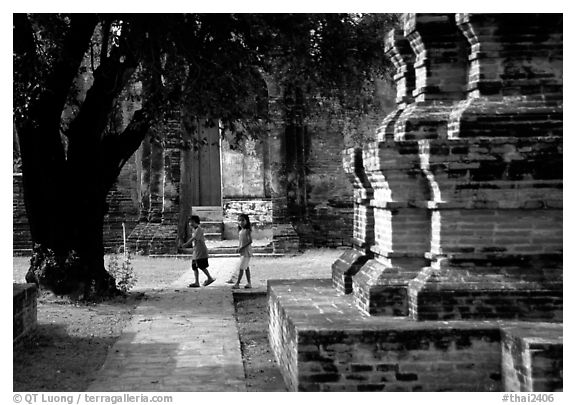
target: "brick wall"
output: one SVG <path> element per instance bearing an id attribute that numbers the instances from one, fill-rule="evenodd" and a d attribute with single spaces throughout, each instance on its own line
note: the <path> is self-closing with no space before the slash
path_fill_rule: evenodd
<path id="1" fill-rule="evenodd" d="M 557 334 L 561 327 L 547 324 L 540 324 L 537 329 L 518 326 L 507 327 L 502 330 L 502 364 L 504 390 L 519 392 L 550 392 L 563 390 L 563 351 L 562 340 Z"/>
<path id="2" fill-rule="evenodd" d="M 22 182 L 22 175 L 15 173 L 13 175 L 13 252 L 16 254 L 31 254 L 32 245 L 30 231 L 24 203 L 23 187 Z"/>
<path id="3" fill-rule="evenodd" d="M 319 121 L 309 128 L 309 150 L 306 165 L 305 193 L 306 197 L 305 218 L 294 218 L 295 228 L 300 238 L 301 247 L 325 246 L 332 247 L 351 245 L 354 209 L 353 204 L 353 189 L 343 169 L 341 152 L 344 147 L 344 136 L 334 128 L 323 122 Z"/>
<path id="4" fill-rule="evenodd" d="M 37 299 L 38 291 L 35 284 L 13 284 L 13 344 L 19 344 L 24 340 L 32 336 L 37 326 Z"/>
<path id="5" fill-rule="evenodd" d="M 478 321 L 415 322 L 407 317 L 367 317 L 358 310 L 351 295 L 343 296 L 333 289 L 330 280 L 273 280 L 268 283 L 269 324 L 269 339 L 288 389 L 292 391 L 541 391 L 563 391 L 563 372 L 562 325 L 542 322 Z"/>
<path id="6" fill-rule="evenodd" d="M 261 199 L 256 198 L 252 199 L 225 199 L 223 205 L 224 239 L 238 239 L 238 231 L 237 227 L 239 214 L 243 213 L 249 215 L 252 227 L 252 232 L 253 238 L 267 238 L 272 237 L 272 201 L 269 199 Z"/>
<path id="7" fill-rule="evenodd" d="M 223 199 L 261 198 L 270 197 L 266 185 L 265 171 L 268 170 L 265 153 L 267 147 L 266 140 L 245 140 L 239 145 L 232 149 L 229 142 L 224 138 L 221 143 L 222 188 L 222 195 Z"/>
<path id="8" fill-rule="evenodd" d="M 331 288 L 330 281 L 302 280 L 292 282 L 284 281 L 269 281 L 268 286 L 270 343 L 274 351 L 288 389 L 294 391 L 502 391 L 500 330 L 497 325 L 466 323 L 415 323 L 402 318 L 388 319 L 384 322 L 373 321 L 367 328 L 367 321 L 354 307 L 352 297 L 334 299 L 337 295 Z M 299 292 L 291 295 L 290 290 Z"/>

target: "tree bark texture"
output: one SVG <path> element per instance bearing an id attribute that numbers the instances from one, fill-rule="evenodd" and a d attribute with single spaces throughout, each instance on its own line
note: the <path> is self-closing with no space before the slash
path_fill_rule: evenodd
<path id="1" fill-rule="evenodd" d="M 104 264 L 103 223 L 107 208 L 106 198 L 122 167 L 141 142 L 149 128 L 148 117 L 142 112 L 135 114 L 133 120 L 122 134 L 103 136 L 109 115 L 113 108 L 114 101 L 135 69 L 135 65 L 114 59 L 103 61 L 94 73 L 94 84 L 87 93 L 79 112 L 67 130 L 68 150 L 64 150 L 60 132 L 60 122 L 66 99 L 87 50 L 97 22 L 94 16 L 76 14 L 71 17 L 70 31 L 64 42 L 63 51 L 55 65 L 44 90 L 32 103 L 26 120 L 16 124 L 21 149 L 24 196 L 33 244 L 33 255 L 26 279 L 62 295 L 99 296 L 117 292 L 114 279 L 106 270 Z"/>

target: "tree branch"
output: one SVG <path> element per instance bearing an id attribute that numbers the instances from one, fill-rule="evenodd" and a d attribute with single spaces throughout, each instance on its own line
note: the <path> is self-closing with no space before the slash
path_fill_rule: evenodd
<path id="1" fill-rule="evenodd" d="M 72 14 L 71 17 L 70 29 L 64 42 L 63 51 L 56 63 L 52 75 L 47 79 L 46 88 L 51 90 L 44 92 L 38 103 L 38 108 L 43 109 L 47 112 L 45 116 L 51 118 L 54 122 L 51 124 L 59 127 L 61 114 L 65 104 L 68 94 L 73 82 L 77 75 L 85 53 L 89 46 L 97 21 L 96 16 L 87 14 Z"/>
<path id="2" fill-rule="evenodd" d="M 104 189 L 109 190 L 115 182 L 122 168 L 128 160 L 136 151 L 146 136 L 152 124 L 152 119 L 150 115 L 147 111 L 148 108 L 145 106 L 135 112 L 133 117 L 126 129 L 119 135 L 109 135 L 104 138 L 102 142 L 102 176 Z"/>
<path id="3" fill-rule="evenodd" d="M 34 35 L 34 31 L 27 15 L 23 13 L 18 13 L 13 15 L 13 27 L 14 31 L 13 35 L 14 41 L 14 45 L 13 50 L 16 56 L 22 58 L 22 65 L 28 65 L 29 71 L 32 72 L 31 66 L 35 65 L 36 59 L 36 47 Z"/>
<path id="4" fill-rule="evenodd" d="M 114 105 L 114 101 L 127 84 L 128 80 L 136 70 L 137 62 L 125 45 L 137 34 L 132 30 L 127 29 L 126 37 L 122 39 L 122 46 L 112 48 L 110 56 L 101 60 L 100 64 L 94 73 L 94 81 L 92 86 L 88 91 L 78 114 L 70 125 L 66 134 L 71 142 L 71 148 L 79 143 L 84 145 L 93 146 L 101 139 L 108 121 L 108 117 Z"/>
<path id="5" fill-rule="evenodd" d="M 100 65 L 107 58 L 108 52 L 109 37 L 110 35 L 111 21 L 108 19 L 106 19 L 102 26 L 102 43 L 100 57 L 100 61 L 99 59 Z"/>

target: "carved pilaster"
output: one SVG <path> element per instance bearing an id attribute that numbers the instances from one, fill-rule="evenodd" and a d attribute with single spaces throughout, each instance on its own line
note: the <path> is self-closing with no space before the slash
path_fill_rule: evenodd
<path id="1" fill-rule="evenodd" d="M 352 278 L 372 255 L 370 249 L 374 242 L 374 209 L 371 205 L 373 194 L 373 190 L 365 172 L 363 161 L 361 148 L 350 148 L 343 151 L 343 164 L 344 170 L 353 186 L 354 194 L 354 224 L 352 244 L 353 248 L 347 251 L 336 260 L 332 266 L 332 278 L 335 288 L 346 294 L 352 293 Z"/>
<path id="2" fill-rule="evenodd" d="M 164 197 L 164 174 L 165 170 L 164 153 L 164 144 L 163 139 L 159 136 L 154 136 L 151 138 L 150 167 L 150 209 L 148 219 L 149 222 L 158 223 L 162 222 Z"/>
<path id="3" fill-rule="evenodd" d="M 286 135 L 282 112 L 279 102 L 283 96 L 281 87 L 271 77 L 264 75 L 268 91 L 268 107 L 271 123 L 268 130 L 268 138 L 266 144 L 268 148 L 268 156 L 270 164 L 267 177 L 272 205 L 273 237 L 273 247 L 274 251 L 279 253 L 299 250 L 299 237 L 289 219 L 288 208 L 288 187 L 286 153 Z"/>
<path id="4" fill-rule="evenodd" d="M 378 138 L 380 142 L 368 145 L 364 149 L 364 163 L 368 177 L 374 189 L 375 245 L 371 248 L 375 258 L 367 262 L 353 280 L 353 289 L 358 306 L 366 312 L 375 315 L 408 315 L 408 284 L 429 261 L 425 256 L 430 249 L 432 227 L 428 203 L 433 192 L 420 163 L 420 140 L 446 138 L 450 112 L 455 103 L 464 96 L 466 72 L 466 40 L 457 28 L 454 15 L 432 14 L 406 14 L 404 18 L 404 34 L 411 47 L 411 53 L 404 49 L 400 52 L 402 42 L 397 35 L 393 37 L 395 46 L 391 46 L 388 55 L 394 59 L 396 67 L 408 71 L 400 61 L 413 60 L 415 76 L 412 94 L 407 94 L 403 79 L 398 81 L 400 85 L 398 101 L 414 100 L 412 104 L 398 106 L 402 110 L 390 120 L 394 124 L 381 127 Z"/>
<path id="5" fill-rule="evenodd" d="M 414 60 L 414 54 L 409 42 L 402 31 L 398 30 L 391 30 L 386 36 L 384 45 L 386 54 L 391 60 L 396 70 L 394 77 L 394 81 L 396 88 L 396 109 L 385 118 L 377 130 L 377 141 L 394 140 L 394 130 L 396 122 L 408 104 L 414 101 L 413 94 L 415 83 Z"/>
<path id="6" fill-rule="evenodd" d="M 402 112 L 395 125 L 394 138 L 398 140 L 434 139 L 447 137 L 449 117 L 454 104 L 465 97 L 468 48 L 467 41 L 461 32 L 457 28 L 454 14 L 405 14 L 404 19 L 404 34 L 408 39 L 415 54 L 415 87 L 413 94 L 415 101 Z"/>

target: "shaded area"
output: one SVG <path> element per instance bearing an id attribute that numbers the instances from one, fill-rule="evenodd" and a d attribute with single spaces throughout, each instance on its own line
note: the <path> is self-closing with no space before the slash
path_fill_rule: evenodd
<path id="1" fill-rule="evenodd" d="M 84 391 L 88 386 L 105 361 L 108 351 L 117 340 L 130 318 L 135 307 L 143 297 L 141 294 L 131 294 L 124 298 L 119 298 L 96 305 L 90 304 L 80 304 L 43 292 L 38 301 L 38 327 L 33 337 L 13 349 L 13 390 L 17 392 L 36 391 Z"/>

